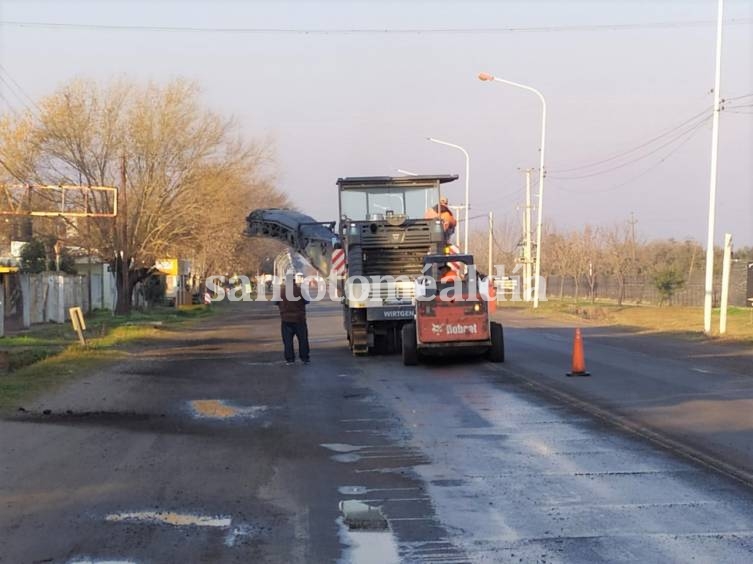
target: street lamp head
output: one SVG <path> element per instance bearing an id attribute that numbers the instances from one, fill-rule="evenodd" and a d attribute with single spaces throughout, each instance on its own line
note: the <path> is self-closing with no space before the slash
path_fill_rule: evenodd
<path id="1" fill-rule="evenodd" d="M 479 73 L 478 78 L 483 81 L 493 81 L 495 77 L 492 75 L 488 73 L 482 72 L 483 73 Z"/>

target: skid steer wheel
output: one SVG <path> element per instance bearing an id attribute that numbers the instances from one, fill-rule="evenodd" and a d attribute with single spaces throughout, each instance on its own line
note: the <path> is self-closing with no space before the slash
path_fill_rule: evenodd
<path id="1" fill-rule="evenodd" d="M 490 322 L 491 346 L 487 353 L 487 359 L 492 362 L 499 363 L 504 362 L 505 358 L 503 328 L 501 324 L 494 322 Z"/>
<path id="2" fill-rule="evenodd" d="M 408 323 L 403 326 L 401 334 L 402 338 L 402 358 L 404 365 L 409 366 L 418 365 L 418 359 L 416 328 L 415 323 Z"/>

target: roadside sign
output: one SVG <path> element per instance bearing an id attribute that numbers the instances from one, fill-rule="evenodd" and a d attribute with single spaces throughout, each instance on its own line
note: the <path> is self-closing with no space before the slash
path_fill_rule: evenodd
<path id="1" fill-rule="evenodd" d="M 86 330 L 86 326 L 84 318 L 82 311 L 80 307 L 72 307 L 68 309 L 71 320 L 72 325 L 78 336 L 81 345 L 86 346 L 86 339 L 83 332 Z"/>
<path id="2" fill-rule="evenodd" d="M 159 259 L 155 261 L 155 267 L 160 273 L 174 276 L 178 275 L 178 259 L 168 258 L 164 259 Z"/>
<path id="3" fill-rule="evenodd" d="M 747 281 L 746 302 L 749 307 L 753 307 L 753 262 L 749 262 L 747 265 Z"/>

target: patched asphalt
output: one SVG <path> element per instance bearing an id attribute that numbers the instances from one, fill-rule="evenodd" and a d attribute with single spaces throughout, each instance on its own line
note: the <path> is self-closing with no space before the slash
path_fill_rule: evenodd
<path id="1" fill-rule="evenodd" d="M 194 329 L 166 334 L 166 338 L 103 371 L 79 379 L 0 420 L 3 453 L 0 462 L 0 562 L 295 562 L 372 561 L 439 562 L 748 561 L 753 559 L 753 497 L 750 487 L 525 382 L 540 370 L 552 379 L 567 345 L 566 330 L 546 329 L 549 340 L 517 321 L 508 328 L 508 362 L 502 367 L 470 359 L 405 368 L 397 357 L 352 358 L 346 348 L 337 304 L 315 304 L 309 309 L 313 364 L 288 367 L 282 362 L 278 317 L 270 304 L 241 303 L 222 307 L 221 315 Z M 349 530 L 339 507 L 349 499 L 379 509 L 387 523 L 387 530 Z M 609 342 L 620 362 L 654 362 L 651 356 Z M 595 365 L 602 373 L 608 352 Z"/>

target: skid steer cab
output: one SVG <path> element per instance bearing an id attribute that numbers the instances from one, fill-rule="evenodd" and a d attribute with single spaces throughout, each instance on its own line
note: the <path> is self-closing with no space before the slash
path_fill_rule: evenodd
<path id="1" fill-rule="evenodd" d="M 405 365 L 416 365 L 424 357 L 458 355 L 485 355 L 490 362 L 504 362 L 504 342 L 502 325 L 489 320 L 488 302 L 482 295 L 472 255 L 457 254 L 451 255 L 437 254 L 424 257 L 424 275 L 417 280 L 414 320 L 402 327 L 402 358 Z"/>

